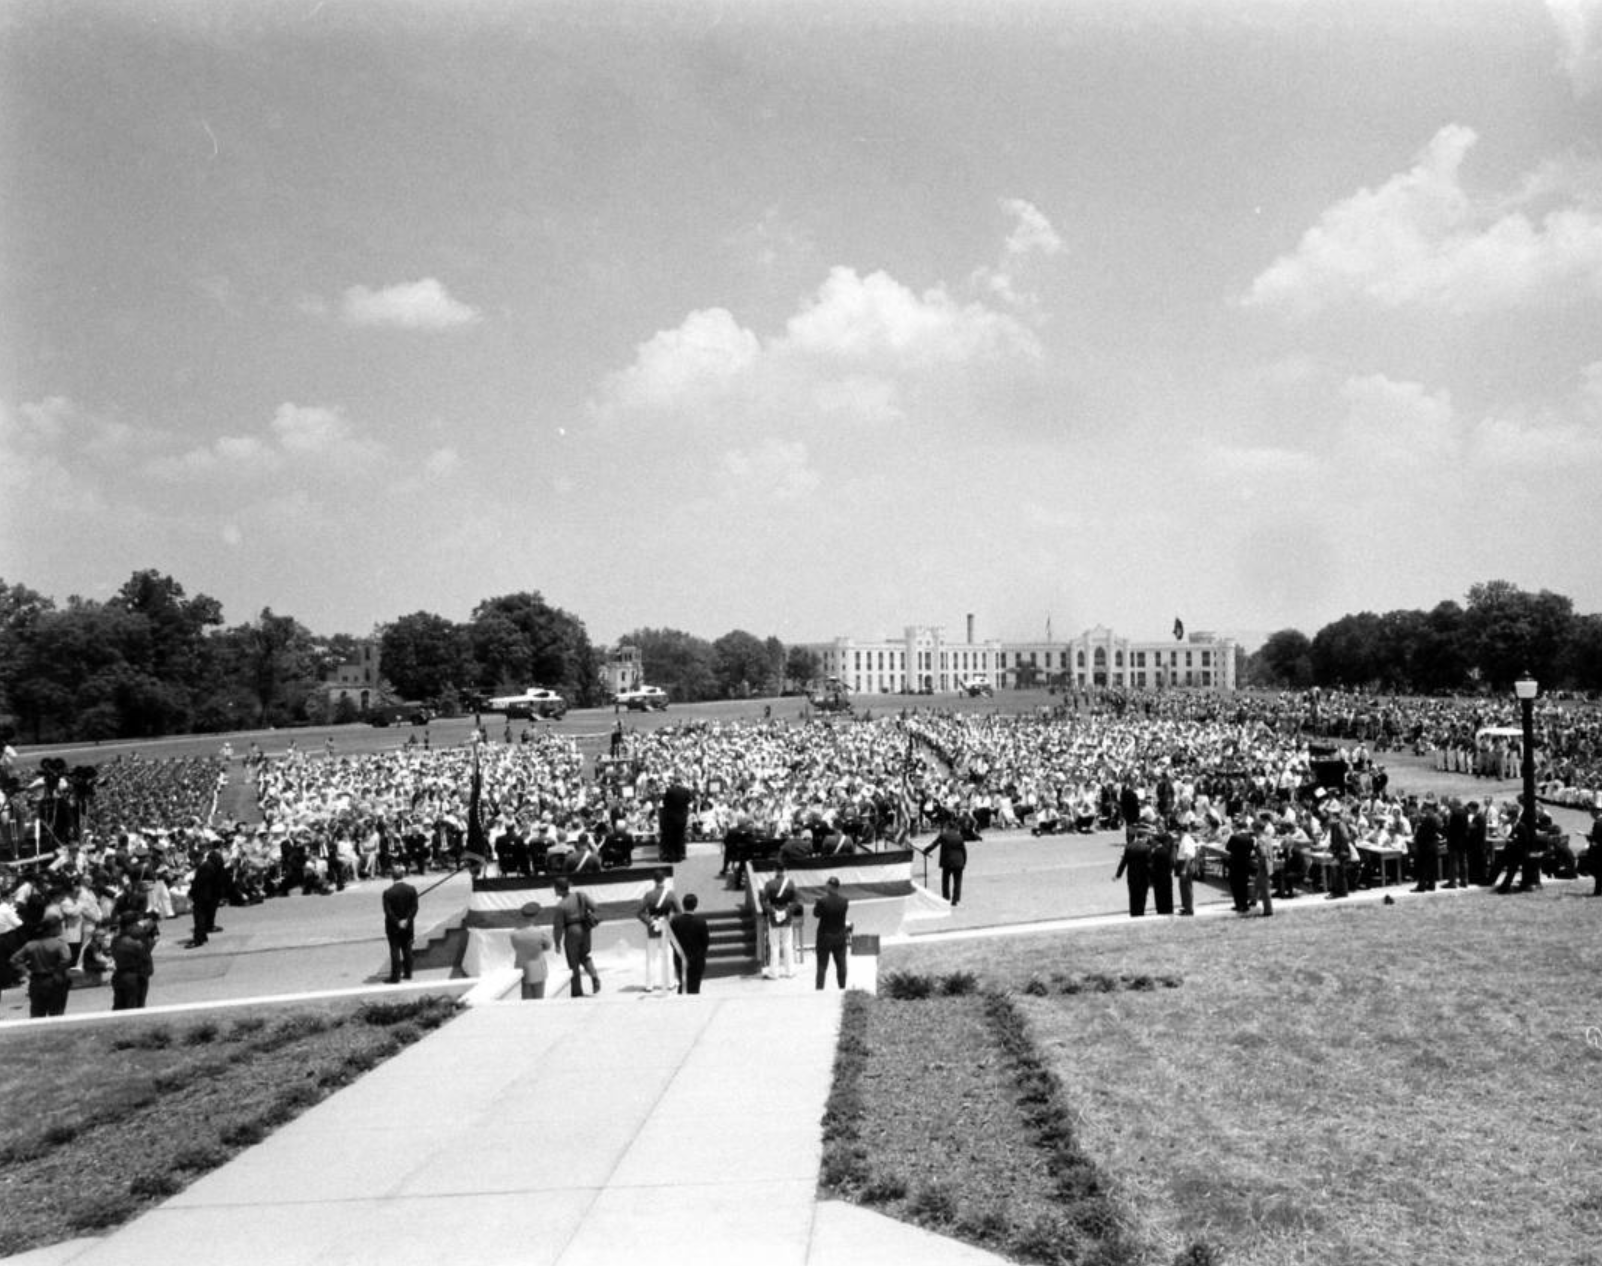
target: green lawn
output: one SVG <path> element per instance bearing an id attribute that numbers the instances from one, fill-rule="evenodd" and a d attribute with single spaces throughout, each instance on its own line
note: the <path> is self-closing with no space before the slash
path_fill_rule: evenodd
<path id="1" fill-rule="evenodd" d="M 1586 1027 L 1602 1024 L 1600 903 L 1582 898 L 1588 883 L 1504 898 L 1481 892 L 1423 902 L 1286 912 L 1277 916 L 891 948 L 880 970 L 943 977 L 969 971 L 1021 1010 L 1034 1051 L 1055 1076 L 1077 1143 L 1105 1181 L 1132 1242 L 1101 1260 L 1167 1262 L 1200 1244 L 1218 1260 L 1244 1265 L 1602 1263 L 1602 1109 L 1597 1102 L 1602 1053 L 1586 1043 Z M 944 1218 L 923 1216 L 910 1198 L 869 1199 L 891 1212 L 968 1232 L 983 1223 L 981 1205 L 1022 1194 L 1013 1213 L 1031 1218 L 1050 1206 L 1031 1194 L 1031 1165 L 1006 1161 L 1005 1147 L 1027 1129 L 994 1091 L 997 1046 L 969 996 L 900 1003 L 884 996 L 867 1003 L 873 1032 L 887 1025 L 920 1034 L 918 1041 L 869 1043 L 863 1084 L 896 1087 L 897 1094 L 869 1096 L 870 1166 L 920 1182 L 933 1165 L 966 1203 Z M 1049 1248 L 1023 1254 L 999 1236 L 967 1235 L 1030 1260 L 1055 1260 Z M 949 1142 L 947 1123 L 970 1103 L 983 1105 Z"/>
<path id="2" fill-rule="evenodd" d="M 42 1024 L 0 1039 L 0 1102 L 25 1109 L 0 1113 L 0 1255 L 107 1230 L 174 1193 L 451 1017 L 457 1004 L 451 999 L 427 997 L 397 1002 L 268 1008 L 231 1018 L 132 1016 L 117 1024 Z"/>

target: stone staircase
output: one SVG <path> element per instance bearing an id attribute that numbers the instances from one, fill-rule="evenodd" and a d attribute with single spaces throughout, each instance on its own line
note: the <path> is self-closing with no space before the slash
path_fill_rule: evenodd
<path id="1" fill-rule="evenodd" d="M 705 911 L 710 933 L 710 944 L 705 975 L 709 978 L 747 975 L 756 972 L 757 934 L 752 917 L 744 911 L 731 909 Z"/>

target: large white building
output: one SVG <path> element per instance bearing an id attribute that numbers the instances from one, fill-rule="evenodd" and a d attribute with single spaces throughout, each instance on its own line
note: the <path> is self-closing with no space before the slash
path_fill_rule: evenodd
<path id="1" fill-rule="evenodd" d="M 1134 641 L 1099 625 L 1070 640 L 1017 643 L 975 639 L 973 616 L 968 616 L 965 640 L 949 640 L 941 626 L 908 625 L 898 639 L 862 640 L 846 637 L 807 646 L 820 657 L 823 674 L 838 678 L 855 694 L 956 692 L 978 677 L 1004 688 L 1033 685 L 1057 685 L 1078 689 L 1102 686 L 1135 689 L 1191 688 L 1233 691 L 1236 687 L 1236 641 L 1206 632 L 1195 632 L 1182 639 Z"/>

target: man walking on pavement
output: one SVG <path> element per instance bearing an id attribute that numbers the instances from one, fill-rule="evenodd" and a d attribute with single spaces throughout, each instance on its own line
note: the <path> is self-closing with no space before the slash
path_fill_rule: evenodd
<path id="1" fill-rule="evenodd" d="M 678 970 L 679 992 L 689 994 L 699 994 L 710 948 L 710 928 L 706 917 L 698 912 L 698 896 L 690 892 L 683 899 L 683 910 L 669 919 L 669 931 L 674 947 Z"/>
<path id="2" fill-rule="evenodd" d="M 939 848 L 938 862 L 941 873 L 941 894 L 954 908 L 960 904 L 962 893 L 962 880 L 967 858 L 966 846 L 961 829 L 955 819 L 950 819 L 942 829 L 936 841 Z"/>
<path id="3" fill-rule="evenodd" d="M 572 890 L 570 881 L 565 875 L 555 879 L 554 889 L 559 899 L 554 911 L 552 933 L 554 943 L 562 949 L 571 972 L 571 997 L 585 997 L 582 981 L 585 973 L 589 974 L 593 992 L 598 993 L 602 987 L 591 952 L 591 930 L 598 920 L 592 899 L 584 892 Z"/>

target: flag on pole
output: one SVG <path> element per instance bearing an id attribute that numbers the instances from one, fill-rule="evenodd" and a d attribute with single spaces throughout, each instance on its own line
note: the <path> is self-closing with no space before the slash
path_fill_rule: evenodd
<path id="1" fill-rule="evenodd" d="M 482 778 L 479 756 L 480 745 L 476 742 L 473 746 L 473 767 L 467 818 L 466 842 L 462 858 L 464 864 L 482 866 L 487 865 L 489 849 L 480 819 L 480 804 L 482 796 Z"/>
<path id="2" fill-rule="evenodd" d="M 1182 620 L 1176 616 L 1173 628 L 1173 635 L 1176 641 L 1182 641 L 1184 636 L 1184 626 Z"/>

